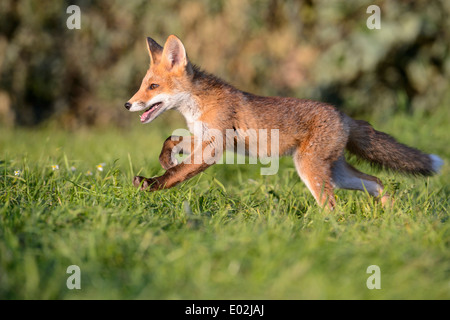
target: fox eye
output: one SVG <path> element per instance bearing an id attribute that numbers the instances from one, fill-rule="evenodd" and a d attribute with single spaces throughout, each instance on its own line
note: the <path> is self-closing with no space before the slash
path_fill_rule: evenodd
<path id="1" fill-rule="evenodd" d="M 157 84 L 153 84 L 155 83 L 151 84 L 148 88 L 149 90 L 153 90 L 159 87 L 159 85 Z"/>

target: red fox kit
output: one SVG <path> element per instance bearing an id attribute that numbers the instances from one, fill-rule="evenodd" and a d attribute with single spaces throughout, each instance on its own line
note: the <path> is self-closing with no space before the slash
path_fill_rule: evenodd
<path id="1" fill-rule="evenodd" d="M 269 155 L 292 155 L 299 175 L 320 206 L 335 207 L 334 188 L 367 191 L 370 195 L 381 198 L 383 204 L 389 197 L 383 193 L 383 184 L 378 178 L 361 172 L 346 162 L 344 155 L 345 150 L 373 164 L 407 174 L 430 176 L 438 172 L 443 162 L 438 156 L 425 154 L 418 150 L 400 143 L 387 134 L 373 129 L 369 123 L 359 120 L 354 120 L 328 104 L 304 99 L 276 97 L 262 97 L 241 91 L 212 75 L 204 72 L 190 62 L 183 44 L 176 36 L 170 35 L 163 48 L 151 38 L 147 38 L 150 65 L 138 92 L 124 105 L 130 112 L 143 112 L 140 118 L 141 123 L 149 123 L 168 109 L 176 109 L 184 116 L 194 139 L 186 137 L 170 137 L 165 141 L 159 160 L 166 172 L 162 176 L 151 178 L 136 176 L 132 183 L 143 190 L 152 191 L 173 187 L 203 171 L 215 162 L 225 148 L 230 148 L 226 134 L 230 129 L 233 133 L 231 150 L 240 142 L 250 149 L 250 135 L 244 136 L 240 133 L 253 129 L 254 142 L 261 146 L 264 141 L 265 148 L 254 148 L 258 157 L 262 149 Z M 173 158 L 173 153 L 181 153 L 184 149 L 192 150 L 185 160 L 179 163 Z M 277 130 L 277 142 L 273 135 L 261 134 L 261 129 Z"/>

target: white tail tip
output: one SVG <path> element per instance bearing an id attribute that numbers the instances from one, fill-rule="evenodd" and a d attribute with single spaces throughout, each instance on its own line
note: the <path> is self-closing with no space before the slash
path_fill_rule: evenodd
<path id="1" fill-rule="evenodd" d="M 441 172 L 440 171 L 441 166 L 444 164 L 444 161 L 438 156 L 434 154 L 431 154 L 429 155 L 431 160 L 432 170 L 437 173 Z"/>

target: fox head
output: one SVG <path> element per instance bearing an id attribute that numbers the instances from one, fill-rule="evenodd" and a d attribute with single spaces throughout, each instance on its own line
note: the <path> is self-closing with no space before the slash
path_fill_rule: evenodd
<path id="1" fill-rule="evenodd" d="M 125 103 L 125 108 L 132 112 L 144 111 L 140 118 L 141 123 L 149 123 L 165 111 L 169 109 L 176 108 L 181 104 L 186 97 L 186 92 L 190 92 L 189 88 L 193 75 L 192 66 L 189 61 L 183 44 L 176 36 L 170 35 L 167 40 L 163 48 L 157 42 L 150 38 L 147 38 L 147 46 L 150 59 L 150 66 L 144 78 L 138 91 L 129 101 Z"/>

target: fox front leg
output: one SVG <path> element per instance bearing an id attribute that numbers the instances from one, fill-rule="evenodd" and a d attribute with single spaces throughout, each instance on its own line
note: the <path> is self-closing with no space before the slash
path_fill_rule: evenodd
<path id="1" fill-rule="evenodd" d="M 169 136 L 165 141 L 161 152 L 159 157 L 159 161 L 162 167 L 167 170 L 177 165 L 178 163 L 177 159 L 174 159 L 176 155 L 186 154 L 190 154 L 193 149 L 192 137 L 188 136 L 187 137 L 179 136 Z"/>
<path id="2" fill-rule="evenodd" d="M 182 163 L 178 165 L 171 168 L 165 172 L 162 176 L 151 178 L 147 178 L 140 176 L 134 177 L 133 184 L 134 186 L 146 191 L 155 191 L 170 188 L 186 180 L 187 180 L 208 168 L 210 165 L 205 163 L 199 164 L 190 164 Z"/>
<path id="3" fill-rule="evenodd" d="M 182 163 L 169 167 L 165 173 L 161 176 L 152 178 L 147 178 L 140 176 L 134 177 L 133 182 L 134 186 L 146 191 L 153 191 L 170 188 L 182 182 L 191 178 L 201 172 L 205 170 L 210 166 L 215 163 L 218 156 L 221 156 L 218 151 L 219 149 L 213 147 L 213 144 L 209 141 L 204 141 L 202 144 L 195 148 L 190 154 Z M 172 142 L 168 139 L 167 138 L 167 151 L 164 146 L 162 152 L 163 162 L 161 162 L 161 155 L 160 157 L 160 161 L 163 166 L 167 164 L 166 162 L 171 155 L 167 155 L 168 149 L 172 154 L 173 147 L 170 149 Z M 190 143 L 194 144 L 192 138 Z"/>

